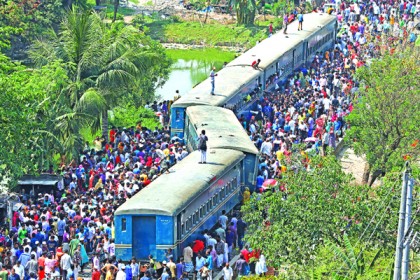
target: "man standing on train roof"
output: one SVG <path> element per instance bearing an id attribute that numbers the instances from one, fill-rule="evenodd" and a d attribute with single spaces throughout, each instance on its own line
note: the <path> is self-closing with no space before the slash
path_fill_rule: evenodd
<path id="1" fill-rule="evenodd" d="M 211 95 L 216 95 L 214 94 L 215 84 L 215 76 L 219 75 L 216 72 L 215 74 L 216 67 L 215 69 L 214 65 L 210 73 L 210 77 L 212 89 L 211 90 Z"/>
<path id="2" fill-rule="evenodd" d="M 205 134 L 205 130 L 202 130 L 200 135 L 198 139 L 198 148 L 200 151 L 201 157 L 200 164 L 205 164 L 206 162 L 206 156 L 207 146 L 206 142 L 208 141 L 208 137 Z"/>
<path id="3" fill-rule="evenodd" d="M 298 31 L 301 30 L 302 30 L 303 16 L 302 12 L 299 12 L 298 16 L 297 14 L 298 24 Z"/>
<path id="4" fill-rule="evenodd" d="M 283 34 L 287 34 L 288 18 L 289 17 L 287 13 L 284 15 L 283 21 L 284 31 L 283 29 Z"/>

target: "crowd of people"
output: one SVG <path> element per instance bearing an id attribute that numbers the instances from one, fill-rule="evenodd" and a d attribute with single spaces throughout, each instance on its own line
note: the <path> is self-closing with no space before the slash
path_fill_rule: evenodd
<path id="1" fill-rule="evenodd" d="M 307 156 L 312 153 L 326 154 L 328 147 L 335 149 L 348 125 L 345 118 L 353 109 L 353 98 L 359 86 L 353 75 L 357 68 L 367 66 L 372 59 L 380 57 L 384 52 L 392 53 L 404 44 L 413 44 L 416 39 L 414 24 L 414 19 L 417 14 L 418 8 L 411 2 L 384 1 L 380 3 L 359 1 L 353 3 L 342 1 L 336 11 L 327 11 L 337 15 L 338 21 L 338 33 L 333 49 L 322 52 L 317 52 L 310 64 L 304 66 L 288 78 L 284 85 L 278 85 L 280 72 L 272 76 L 267 81 L 267 86 L 275 85 L 274 90 L 264 92 L 250 116 L 241 116 L 240 121 L 249 133 L 252 141 L 260 151 L 260 161 L 256 187 L 259 192 L 266 190 L 263 184 L 267 179 L 276 178 L 281 178 L 281 173 L 285 171 L 287 163 L 296 151 Z M 299 148 L 294 144 L 301 144 Z"/>
<path id="2" fill-rule="evenodd" d="M 267 272 L 264 255 L 260 251 L 251 249 L 242 242 L 247 224 L 236 214 L 229 219 L 224 212 L 214 229 L 204 231 L 201 237 L 183 250 L 183 256 L 175 260 L 169 249 L 166 260 L 154 260 L 152 255 L 147 265 L 141 265 L 134 257 L 128 264 L 116 259 L 114 238 L 113 213 L 123 203 L 188 154 L 180 138 L 176 136 L 171 139 L 168 129 L 146 129 L 139 123 L 136 127 L 111 129 L 109 135 L 96 138 L 92 143 L 87 143 L 79 159 L 59 168 L 64 181 L 55 192 L 47 193 L 20 193 L 21 208 L 14 212 L 10 227 L 8 223 L 3 224 L 0 234 L 0 278 L 9 280 L 76 279 L 84 276 L 87 269 L 92 280 L 116 280 L 182 279 L 194 272 L 198 279 L 211 279 L 214 271 L 221 271 L 225 280 L 231 280 L 236 275 L 247 275 L 250 270 L 260 275 Z M 317 54 L 311 63 L 289 77 L 284 85 L 279 85 L 280 77 L 276 74 L 267 82 L 275 84 L 274 90 L 264 92 L 250 118 L 244 116 L 239 119 L 249 133 L 252 140 L 261 152 L 257 185 L 257 191 L 264 191 L 263 182 L 268 179 L 280 178 L 286 161 L 292 156 L 296 144 L 302 144 L 305 153 L 326 153 L 329 147 L 334 149 L 347 127 L 346 117 L 353 109 L 352 99 L 359 86 L 353 75 L 355 70 L 368 64 L 370 59 L 380 56 L 383 51 L 393 52 L 399 44 L 412 43 L 417 39 L 413 29 L 419 6 L 409 1 L 391 1 L 377 1 L 340 2 L 336 11 L 327 11 L 336 14 L 339 22 L 337 39 L 333 49 Z M 164 125 L 169 121 L 169 102 L 149 104 Z M 241 254 L 232 269 L 229 263 L 236 247 Z"/>

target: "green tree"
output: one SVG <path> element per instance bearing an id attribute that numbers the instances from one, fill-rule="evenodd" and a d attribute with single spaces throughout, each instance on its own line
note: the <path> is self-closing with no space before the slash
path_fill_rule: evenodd
<path id="1" fill-rule="evenodd" d="M 118 106 L 124 105 L 121 103 L 141 99 L 145 89 L 141 82 L 148 79 L 147 89 L 150 93 L 150 82 L 163 80 L 168 76 L 170 62 L 160 45 L 131 26 L 126 26 L 122 23 L 105 24 L 97 14 L 78 10 L 74 8 L 63 21 L 59 33 L 54 33 L 48 38 L 39 39 L 34 45 L 31 52 L 31 57 L 37 65 L 45 65 L 57 60 L 62 61 L 66 66 L 70 80 L 70 84 L 65 92 L 69 108 L 73 114 L 83 114 L 91 121 L 90 125 L 93 131 L 97 130 L 102 122 L 102 130 L 104 135 L 108 135 L 108 111 Z"/>
<path id="2" fill-rule="evenodd" d="M 64 86 L 67 79 L 64 69 L 58 64 L 53 64 L 36 70 L 28 69 L 23 66 L 12 63 L 5 55 L 0 55 L 0 86 L 2 90 L 0 97 L 0 126 L 2 130 L 0 138 L 0 183 L 5 177 L 9 180 L 8 184 L 13 186 L 19 177 L 28 173 L 33 174 L 39 172 L 49 165 L 54 154 L 62 151 L 60 142 L 48 128 L 48 122 L 50 122 L 50 104 L 56 95 Z"/>
<path id="3" fill-rule="evenodd" d="M 242 24 L 247 25 L 253 25 L 254 23 L 255 17 L 257 10 L 256 0 L 231 0 L 230 2 L 230 6 L 233 6 L 235 10 L 237 19 L 237 24 L 240 25 Z"/>
<path id="4" fill-rule="evenodd" d="M 394 181 L 393 185 L 381 186 L 374 190 L 365 185 L 361 186 L 355 186 L 351 184 L 351 177 L 343 172 L 339 163 L 334 157 L 328 156 L 324 158 L 317 156 L 309 158 L 309 168 L 305 168 L 305 164 L 308 160 L 306 156 L 298 156 L 287 164 L 288 171 L 284 173 L 279 185 L 286 188 L 287 199 L 282 192 L 269 193 L 261 196 L 253 195 L 252 199 L 242 207 L 241 211 L 249 227 L 245 238 L 250 244 L 253 249 L 262 249 L 269 265 L 279 268 L 281 264 L 291 264 L 295 263 L 302 266 L 309 265 L 317 253 L 318 248 L 328 239 L 338 243 L 341 235 L 345 232 L 351 237 L 363 236 L 367 245 L 372 246 L 395 247 L 393 234 L 396 228 L 397 217 L 392 210 L 398 210 L 398 202 L 393 197 L 391 189 L 398 193 L 399 180 Z M 374 215 L 376 210 L 382 215 Z M 368 243 L 368 236 L 372 236 Z M 375 226 L 371 224 L 371 219 Z"/>
<path id="5" fill-rule="evenodd" d="M 11 1 L 6 1 L 0 5 L 0 50 L 15 58 L 25 58 L 23 51 L 29 45 L 31 40 L 43 33 L 48 28 L 56 28 L 60 21 L 64 11 L 61 0 L 46 0 L 42 1 L 34 0 L 9 0 Z"/>
<path id="6" fill-rule="evenodd" d="M 367 163 L 364 176 L 364 182 L 372 185 L 378 177 L 391 170 L 395 166 L 401 166 L 403 159 L 418 162 L 420 132 L 419 128 L 420 118 L 420 81 L 419 52 L 417 48 L 409 51 L 395 55 L 386 54 L 379 60 L 372 61 L 368 67 L 359 68 L 356 73 L 356 78 L 361 82 L 360 93 L 354 100 L 354 109 L 348 118 L 350 129 L 347 133 L 346 140 L 354 149 L 357 155 L 365 155 Z"/>

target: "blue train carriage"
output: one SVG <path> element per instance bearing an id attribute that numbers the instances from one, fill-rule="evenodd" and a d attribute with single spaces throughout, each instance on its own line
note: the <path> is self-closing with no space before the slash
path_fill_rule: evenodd
<path id="1" fill-rule="evenodd" d="M 177 134 L 182 139 L 184 135 L 184 128 L 186 113 L 185 111 L 187 107 L 201 105 L 206 105 L 229 108 L 240 114 L 242 108 L 245 104 L 245 98 L 259 86 L 262 82 L 263 73 L 254 69 L 249 65 L 252 61 L 245 65 L 235 65 L 229 64 L 224 68 L 217 72 L 218 76 L 215 77 L 215 95 L 210 95 L 211 87 L 210 77 L 194 88 L 187 94 L 178 99 L 171 107 L 171 138 Z"/>
<path id="2" fill-rule="evenodd" d="M 208 145 L 209 149 L 228 149 L 242 151 L 246 156 L 243 162 L 243 177 L 244 187 L 248 187 L 253 192 L 258 170 L 258 150 L 253 143 L 248 134 L 239 122 L 234 113 L 230 110 L 223 108 L 205 105 L 197 106 L 188 107 L 186 111 L 186 117 L 185 121 L 186 125 L 184 138 L 188 151 L 197 150 L 197 141 L 199 133 L 204 129 L 209 138 Z"/>
<path id="3" fill-rule="evenodd" d="M 320 18 L 317 24 L 313 24 L 312 29 L 318 29 L 310 34 L 306 40 L 305 45 L 306 57 L 307 67 L 312 62 L 318 52 L 323 53 L 328 50 L 332 49 L 335 43 L 337 30 L 337 23 L 336 16 L 332 15 L 324 14 L 309 14 L 307 15 L 317 16 Z"/>
<path id="4" fill-rule="evenodd" d="M 317 51 L 324 51 L 333 46 L 335 38 L 336 17 L 327 14 L 311 13 L 304 15 L 304 30 L 297 31 L 298 25 L 297 21 L 292 22 L 288 27 L 288 33 L 286 34 L 279 32 L 271 37 L 266 39 L 230 63 L 240 65 L 248 63 L 249 65 L 253 60 L 261 59 L 260 66 L 263 76 L 260 80 L 264 81 L 261 87 L 265 90 L 270 90 L 275 86 L 273 79 L 275 74 L 279 73 L 279 83 L 284 82 L 290 74 L 304 65 L 311 62 L 314 56 Z"/>
<path id="5" fill-rule="evenodd" d="M 191 242 L 196 239 L 198 233 L 206 228 L 211 228 L 216 222 L 223 209 L 230 212 L 241 200 L 240 189 L 242 174 L 241 166 L 246 155 L 239 151 L 223 149 L 208 149 L 208 164 L 198 164 L 200 155 L 198 151 L 193 152 L 179 163 L 172 168 L 170 173 L 162 175 L 116 210 L 115 215 L 115 221 L 116 253 L 117 259 L 128 260 L 134 256 L 141 260 L 146 260 L 149 254 L 153 255 L 157 260 L 161 261 L 165 259 L 166 249 L 173 248 L 175 257 L 180 256 L 184 247 Z"/>

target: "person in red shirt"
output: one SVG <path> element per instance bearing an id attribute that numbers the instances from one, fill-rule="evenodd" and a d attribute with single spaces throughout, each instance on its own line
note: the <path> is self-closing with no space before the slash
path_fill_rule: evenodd
<path id="1" fill-rule="evenodd" d="M 262 60 L 258 59 L 257 60 L 252 62 L 251 66 L 255 69 L 259 69 L 259 65 L 261 61 Z"/>
<path id="2" fill-rule="evenodd" d="M 100 280 L 101 273 L 99 272 L 97 268 L 93 268 L 92 276 L 92 280 Z"/>
<path id="3" fill-rule="evenodd" d="M 43 280 L 45 277 L 45 273 L 44 268 L 45 267 L 41 266 L 39 268 L 38 274 L 38 278 L 39 280 Z"/>
<path id="4" fill-rule="evenodd" d="M 114 143 L 115 141 L 116 130 L 115 127 L 111 127 L 113 128 L 111 129 L 109 134 L 110 138 L 110 142 Z"/>
<path id="5" fill-rule="evenodd" d="M 247 245 L 245 245 L 244 250 L 243 248 L 240 252 L 242 256 L 243 255 L 246 262 L 249 263 L 250 257 L 250 253 L 248 249 L 250 247 Z"/>
<path id="6" fill-rule="evenodd" d="M 194 244 L 192 250 L 194 251 L 192 252 L 196 254 L 202 251 L 205 247 L 204 242 L 198 239 L 194 241 Z"/>

